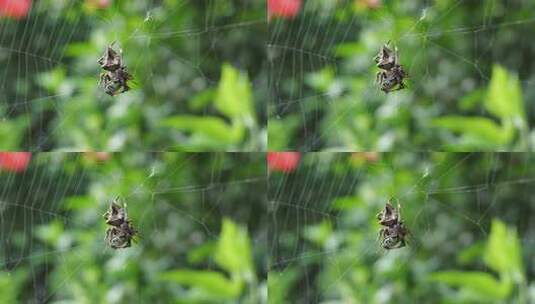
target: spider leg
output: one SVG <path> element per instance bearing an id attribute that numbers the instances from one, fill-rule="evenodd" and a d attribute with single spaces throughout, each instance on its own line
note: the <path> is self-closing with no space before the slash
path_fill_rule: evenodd
<path id="1" fill-rule="evenodd" d="M 384 249 L 388 249 L 388 245 L 387 247 L 385 243 L 386 243 L 386 239 L 383 239 L 381 242 L 380 247 Z"/>
<path id="2" fill-rule="evenodd" d="M 404 239 L 401 239 L 399 243 L 398 241 L 398 244 L 391 249 L 394 249 L 401 248 L 406 246 L 406 243 Z"/>
<path id="3" fill-rule="evenodd" d="M 380 243 L 379 244 L 379 249 L 384 249 L 384 245 L 386 236 L 386 232 L 387 228 L 386 227 L 382 227 L 384 228 L 381 228 L 377 237 L 376 242 Z"/>
<path id="4" fill-rule="evenodd" d="M 396 88 L 391 90 L 392 91 L 396 91 L 401 90 L 407 87 L 405 85 L 401 80 L 400 84 L 399 82 Z"/>
<path id="5" fill-rule="evenodd" d="M 109 242 L 111 241 L 114 228 L 109 228 L 106 230 L 105 241 Z"/>
<path id="6" fill-rule="evenodd" d="M 377 240 L 378 242 L 382 236 L 383 238 L 386 230 L 386 228 L 381 228 L 378 235 Z"/>
<path id="7" fill-rule="evenodd" d="M 376 216 L 377 220 L 381 220 L 382 216 L 383 218 L 383 213 L 385 212 L 382 211 L 376 214 Z"/>
<path id="8" fill-rule="evenodd" d="M 386 239 L 382 239 L 384 240 L 381 240 L 380 244 L 377 249 L 377 252 L 382 254 L 386 254 L 388 252 L 389 248 L 386 244 Z"/>
<path id="9" fill-rule="evenodd" d="M 384 72 L 380 71 L 378 73 L 377 71 L 376 78 L 376 83 L 379 83 L 377 84 L 381 83 L 383 76 L 382 77 L 383 73 Z"/>
<path id="10" fill-rule="evenodd" d="M 376 78 L 376 82 L 379 86 L 380 89 L 385 92 L 388 93 L 388 91 L 383 87 L 383 83 L 387 76 L 385 71 L 380 71 L 379 73 L 378 71 Z"/>
<path id="11" fill-rule="evenodd" d="M 102 86 L 103 82 L 105 81 L 106 73 L 102 73 L 101 72 L 99 81 L 98 86 Z"/>

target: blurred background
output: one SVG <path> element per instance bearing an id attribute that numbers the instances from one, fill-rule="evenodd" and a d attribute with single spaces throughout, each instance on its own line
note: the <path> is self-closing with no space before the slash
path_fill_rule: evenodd
<path id="1" fill-rule="evenodd" d="M 535 228 L 534 219 L 535 201 L 532 195 L 532 188 L 535 182 L 535 154 L 525 153 L 313 153 L 302 154 L 271 153 L 267 160 L 270 174 L 268 196 L 272 219 L 270 225 L 270 249 L 268 282 L 270 303 L 525 303 L 535 303 Z M 394 196 L 401 204 L 401 217 L 411 234 L 406 248 L 383 250 L 378 235 L 380 228 L 376 215 L 383 210 L 387 201 Z"/>
<path id="2" fill-rule="evenodd" d="M 268 0 L 269 31 L 268 48 L 270 97 L 269 102 L 269 150 L 334 151 L 381 151 L 450 150 L 461 151 L 532 150 L 535 142 L 534 129 L 535 115 L 534 62 L 531 58 L 535 45 L 528 37 L 532 36 L 535 19 L 535 2 L 528 0 L 497 0 L 475 1 L 441 0 L 436 1 L 348 0 L 327 1 L 317 0 Z M 378 89 L 375 81 L 378 70 L 373 59 L 383 45 L 389 41 L 398 48 L 401 63 L 409 75 L 407 89 L 386 94 Z"/>
<path id="3" fill-rule="evenodd" d="M 64 150 L 73 151 L 121 151 L 126 149 L 208 151 L 262 151 L 267 146 L 265 97 L 267 93 L 267 70 L 264 63 L 267 32 L 265 2 L 233 0 L 227 1 L 210 0 L 194 1 L 172 0 L 158 1 L 152 0 L 126 1 L 108 0 L 42 1 L 20 0 L 1 0 L 0 5 L 0 149 L 22 151 Z M 106 47 L 115 41 L 115 50 L 122 49 L 124 61 L 134 80 L 130 82 L 132 90 L 114 97 L 108 96 L 98 84 L 101 71 L 97 61 L 103 54 Z"/>
<path id="4" fill-rule="evenodd" d="M 0 157 L 0 268 L 0 303 L 266 303 L 267 227 L 265 214 L 266 182 L 265 155 L 258 153 L 237 154 L 227 153 L 203 153 L 199 154 L 163 153 L 10 153 L 1 152 Z M 102 216 L 117 195 L 127 204 L 127 213 L 139 233 L 139 240 L 129 248 L 113 250 L 104 241 L 106 226 Z"/>

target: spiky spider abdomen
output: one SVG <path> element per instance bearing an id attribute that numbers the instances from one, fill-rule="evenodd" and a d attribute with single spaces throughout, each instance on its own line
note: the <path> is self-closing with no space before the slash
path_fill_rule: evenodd
<path id="1" fill-rule="evenodd" d="M 399 58 L 396 46 L 393 50 L 388 47 L 389 42 L 383 46 L 374 60 L 376 62 L 376 66 L 381 69 L 376 76 L 376 81 L 379 86 L 381 90 L 387 93 L 405 88 L 405 85 L 403 81 L 407 76 L 407 74 L 402 66 L 399 62 Z"/>
<path id="2" fill-rule="evenodd" d="M 401 219 L 400 206 L 398 203 L 398 208 L 394 208 L 389 200 L 386 204 L 384 209 L 376 215 L 378 220 L 379 220 L 379 224 L 383 226 L 379 232 L 379 239 L 382 238 L 381 243 L 381 247 L 388 250 L 393 249 L 400 248 L 406 246 L 406 238 L 409 234 L 409 230 L 405 226 Z"/>
<path id="3" fill-rule="evenodd" d="M 111 96 L 126 92 L 130 89 L 128 82 L 129 80 L 133 79 L 132 75 L 128 73 L 126 65 L 123 64 L 122 55 L 122 51 L 116 52 L 112 47 L 114 43 L 107 47 L 103 56 L 98 61 L 101 68 L 105 70 L 100 77 L 99 85 L 103 86 L 106 93 Z"/>
<path id="4" fill-rule="evenodd" d="M 132 242 L 138 233 L 128 218 L 126 211 L 126 204 L 122 207 L 118 204 L 118 200 L 116 197 L 112 202 L 107 212 L 103 215 L 106 221 L 106 224 L 111 226 L 107 228 L 105 238 L 106 243 L 113 249 L 117 249 L 130 247 Z"/>

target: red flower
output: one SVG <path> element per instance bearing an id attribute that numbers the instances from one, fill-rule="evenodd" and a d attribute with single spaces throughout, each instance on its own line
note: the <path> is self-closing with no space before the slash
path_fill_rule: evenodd
<path id="1" fill-rule="evenodd" d="M 84 152 L 84 155 L 85 159 L 98 162 L 105 162 L 111 159 L 110 153 L 106 152 Z"/>
<path id="2" fill-rule="evenodd" d="M 28 166 L 32 155 L 30 152 L 0 152 L 0 168 L 7 171 L 16 172 L 21 172 L 25 170 Z"/>
<path id="3" fill-rule="evenodd" d="M 299 152 L 267 152 L 267 163 L 269 170 L 282 172 L 286 173 L 290 173 L 294 171 L 297 167 L 301 156 Z"/>
<path id="4" fill-rule="evenodd" d="M 98 9 L 103 9 L 109 7 L 111 4 L 112 0 L 86 0 L 86 4 L 90 7 Z"/>
<path id="5" fill-rule="evenodd" d="M 17 19 L 21 19 L 27 16 L 32 4 L 31 0 L 0 0 L 0 16 L 9 17 Z"/>
<path id="6" fill-rule="evenodd" d="M 302 4 L 302 0 L 268 0 L 267 4 L 268 8 L 268 18 L 270 19 L 273 17 L 279 17 L 287 19 L 291 19 L 295 17 L 298 13 L 300 9 Z"/>
<path id="7" fill-rule="evenodd" d="M 381 0 L 356 0 L 355 3 L 358 7 L 360 7 L 372 9 L 377 9 L 382 5 Z"/>

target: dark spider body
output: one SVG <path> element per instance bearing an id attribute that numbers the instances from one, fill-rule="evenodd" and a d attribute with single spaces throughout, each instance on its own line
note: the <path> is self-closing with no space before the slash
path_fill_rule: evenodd
<path id="1" fill-rule="evenodd" d="M 126 210 L 126 206 L 122 208 L 117 202 L 116 198 L 111 204 L 109 209 L 103 216 L 106 220 L 106 224 L 110 226 L 106 231 L 105 239 L 109 246 L 114 249 L 127 248 L 131 246 L 132 241 L 137 234 L 137 232 L 130 221 L 127 216 Z"/>
<path id="2" fill-rule="evenodd" d="M 131 247 L 132 238 L 136 235 L 136 231 L 130 223 L 131 222 L 124 222 L 117 226 L 112 226 L 107 229 L 105 238 L 110 247 L 114 249 L 126 248 Z"/>
<path id="3" fill-rule="evenodd" d="M 114 71 L 121 67 L 122 63 L 122 59 L 121 57 L 112 47 L 115 42 L 114 42 L 109 46 L 107 47 L 104 54 L 98 61 L 99 65 L 105 70 L 110 71 Z"/>
<path id="4" fill-rule="evenodd" d="M 406 237 L 408 236 L 409 232 L 401 220 L 391 226 L 387 226 L 382 228 L 379 233 L 379 236 L 382 237 L 381 246 L 385 249 L 389 250 L 399 248 L 406 246 Z"/>
<path id="5" fill-rule="evenodd" d="M 106 224 L 109 225 L 114 226 L 118 226 L 126 220 L 127 220 L 126 209 L 122 207 L 118 204 L 117 203 L 119 199 L 117 198 L 112 201 L 112 202 L 109 209 L 106 212 L 103 216 L 106 220 Z"/>
<path id="6" fill-rule="evenodd" d="M 393 207 L 390 203 L 391 202 L 387 202 L 384 209 L 379 213 L 377 215 L 377 220 L 378 218 L 380 224 L 384 226 L 388 226 L 392 225 L 396 222 L 397 222 L 399 217 L 397 209 Z"/>
<path id="7" fill-rule="evenodd" d="M 374 59 L 377 66 L 382 70 L 377 73 L 376 77 L 376 81 L 380 87 L 380 89 L 386 93 L 403 89 L 405 85 L 402 80 L 408 76 L 407 74 L 399 63 L 399 57 L 397 52 L 397 48 L 394 47 L 394 51 L 388 47 L 389 42 L 383 46 L 378 54 Z"/>
<path id="8" fill-rule="evenodd" d="M 384 45 L 381 49 L 379 53 L 374 59 L 376 63 L 376 64 L 380 69 L 387 70 L 391 69 L 396 63 L 396 54 L 388 47 L 389 43 L 388 41 L 388 43 Z"/>
<path id="9" fill-rule="evenodd" d="M 128 85 L 128 80 L 133 79 L 132 75 L 128 73 L 127 68 L 122 62 L 121 51 L 118 54 L 112 47 L 114 43 L 107 47 L 103 56 L 98 61 L 99 65 L 106 71 L 102 73 L 101 72 L 99 85 L 103 86 L 106 93 L 111 96 L 126 92 L 131 88 Z"/>
<path id="10" fill-rule="evenodd" d="M 392 68 L 393 69 L 378 72 L 377 77 L 377 82 L 379 83 L 381 90 L 387 93 L 405 88 L 405 84 L 403 82 L 404 77 L 407 75 L 401 66 L 396 66 Z"/>
<path id="11" fill-rule="evenodd" d="M 127 92 L 130 88 L 128 85 L 127 81 L 132 79 L 131 75 L 126 71 L 126 67 L 121 67 L 114 71 L 107 71 L 101 74 L 100 82 L 104 87 L 105 92 L 110 96 L 114 96 L 121 93 Z"/>
<path id="12" fill-rule="evenodd" d="M 385 249 L 389 250 L 399 248 L 406 246 L 406 238 L 410 233 L 406 227 L 401 219 L 400 211 L 400 207 L 399 203 L 397 209 L 392 206 L 389 200 L 386 204 L 384 210 L 377 214 L 377 218 L 382 226 L 384 226 L 379 232 L 379 238 L 382 238 L 381 242 L 381 246 Z"/>

